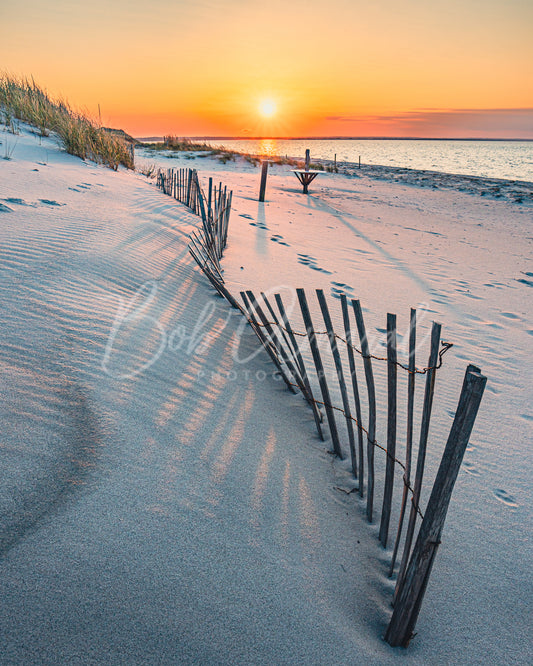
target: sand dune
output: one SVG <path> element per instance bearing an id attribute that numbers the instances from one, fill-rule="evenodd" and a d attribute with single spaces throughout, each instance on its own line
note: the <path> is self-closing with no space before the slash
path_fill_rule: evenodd
<path id="1" fill-rule="evenodd" d="M 314 433 L 311 414 L 301 399 L 284 391 L 252 335 L 213 293 L 186 252 L 186 239 L 199 220 L 140 175 L 110 171 L 65 155 L 50 138 L 41 141 L 24 130 L 11 160 L 0 164 L 1 312 L 0 370 L 2 374 L 0 488 L 2 664 L 61 663 L 234 663 L 385 664 L 408 658 L 410 663 L 519 663 L 529 653 L 526 633 L 528 546 L 522 529 L 532 515 L 528 500 L 530 471 L 524 461 L 531 409 L 518 373 L 530 365 L 531 316 L 527 270 L 531 211 L 506 203 L 493 210 L 472 195 L 425 192 L 419 199 L 405 186 L 370 181 L 322 180 L 315 196 L 303 199 L 291 173 L 272 174 L 265 207 L 256 202 L 257 171 L 217 172 L 218 166 L 201 159 L 203 175 L 218 174 L 235 192 L 228 250 L 223 264 L 230 289 L 324 286 L 332 297 L 341 290 L 360 297 L 375 328 L 382 326 L 387 309 L 407 315 L 409 305 L 425 303 L 429 317 L 440 317 L 457 347 L 444 368 L 439 428 L 447 428 L 466 360 L 479 360 L 492 386 L 461 476 L 418 629 L 420 633 L 408 652 L 392 650 L 380 639 L 390 615 L 391 582 L 386 577 L 386 557 L 354 496 L 337 491 L 348 479 L 344 465 L 336 465 Z M 454 264 L 446 262 L 445 247 L 454 244 Z"/>

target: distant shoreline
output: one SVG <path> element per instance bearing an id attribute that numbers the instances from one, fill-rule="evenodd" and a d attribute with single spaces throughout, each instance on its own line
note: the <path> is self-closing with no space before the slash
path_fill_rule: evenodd
<path id="1" fill-rule="evenodd" d="M 333 140 L 340 141 L 344 140 L 349 141 L 433 141 L 496 142 L 533 142 L 533 138 L 477 138 L 473 137 L 469 138 L 417 137 L 394 137 L 380 136 L 364 137 L 352 136 L 296 137 L 273 136 L 275 137 L 255 136 L 184 136 L 179 138 L 194 140 L 213 141 L 229 140 L 236 141 L 282 140 L 285 141 L 299 141 L 303 140 L 316 141 L 326 141 Z M 148 137 L 135 137 L 139 142 L 149 142 L 162 141 L 165 136 L 150 136 Z"/>
<path id="2" fill-rule="evenodd" d="M 427 171 L 533 183 L 533 171 L 531 165 L 532 141 L 464 140 L 441 139 L 434 142 L 430 140 L 379 140 L 297 139 L 266 142 L 255 139 L 189 139 L 173 137 L 182 150 L 189 145 L 194 149 L 228 153 L 227 159 L 236 154 L 249 155 L 257 159 L 276 156 L 301 162 L 306 148 L 310 148 L 312 161 L 316 163 L 326 160 L 325 165 L 334 166 L 335 162 L 330 162 L 335 156 L 337 165 L 346 162 L 420 171 Z M 163 142 L 159 142 L 159 146 L 164 148 Z"/>

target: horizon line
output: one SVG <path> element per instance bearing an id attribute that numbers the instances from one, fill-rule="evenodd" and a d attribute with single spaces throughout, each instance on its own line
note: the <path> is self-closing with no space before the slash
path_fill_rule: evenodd
<path id="1" fill-rule="evenodd" d="M 519 142 L 520 141 L 533 142 L 533 138 L 513 137 L 514 138 L 496 137 L 432 137 L 402 136 L 340 136 L 336 135 L 330 136 L 245 136 L 209 136 L 177 135 L 167 134 L 165 135 L 159 135 L 140 137 L 134 137 L 140 141 L 147 141 L 151 140 L 162 139 L 166 136 L 170 136 L 183 139 L 205 140 L 248 140 L 252 141 L 265 140 L 391 140 L 398 141 L 402 140 L 415 141 L 490 141 L 496 142 L 501 141 Z"/>

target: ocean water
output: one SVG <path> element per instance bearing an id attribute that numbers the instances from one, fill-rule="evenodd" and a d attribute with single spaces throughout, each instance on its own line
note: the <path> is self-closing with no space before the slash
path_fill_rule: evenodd
<path id="1" fill-rule="evenodd" d="M 311 158 L 333 160 L 335 155 L 338 162 L 358 162 L 361 157 L 361 164 L 368 164 L 401 167 L 418 170 L 430 170 L 446 173 L 533 182 L 533 141 L 435 140 L 345 139 L 271 139 L 253 140 L 219 139 L 209 141 L 214 145 L 249 153 L 303 158 L 307 147 L 311 152 Z"/>

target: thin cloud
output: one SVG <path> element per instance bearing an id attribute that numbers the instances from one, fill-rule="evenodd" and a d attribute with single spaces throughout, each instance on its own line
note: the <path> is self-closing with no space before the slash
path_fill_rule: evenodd
<path id="1" fill-rule="evenodd" d="M 392 132 L 398 135 L 437 136 L 495 136 L 519 138 L 533 138 L 533 108 L 495 108 L 493 109 L 421 109 L 395 114 L 355 115 L 342 115 L 328 116 L 326 120 L 336 123 L 351 124 L 357 127 L 372 128 L 376 131 L 382 130 L 388 134 Z"/>

